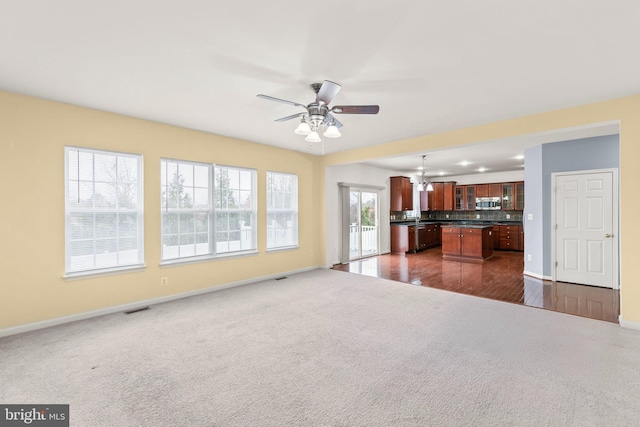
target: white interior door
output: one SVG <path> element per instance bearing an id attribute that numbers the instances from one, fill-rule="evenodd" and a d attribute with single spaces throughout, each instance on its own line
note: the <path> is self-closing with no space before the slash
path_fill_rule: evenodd
<path id="1" fill-rule="evenodd" d="M 617 262 L 614 262 L 615 239 L 614 218 L 614 209 L 617 216 L 617 209 L 614 205 L 613 171 L 573 174 L 555 174 L 555 181 L 555 265 L 555 280 L 559 281 L 612 288 L 617 286 Z"/>

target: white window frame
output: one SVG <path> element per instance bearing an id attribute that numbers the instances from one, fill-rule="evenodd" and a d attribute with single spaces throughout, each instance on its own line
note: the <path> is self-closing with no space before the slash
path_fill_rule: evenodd
<path id="1" fill-rule="evenodd" d="M 161 265 L 178 264 L 205 261 L 213 259 L 248 255 L 257 253 L 257 183 L 257 170 L 251 168 L 203 163 L 176 159 L 161 158 L 161 168 L 173 163 L 178 165 L 207 167 L 209 171 L 208 176 L 208 205 L 206 209 L 202 207 L 191 209 L 168 206 L 163 189 L 168 188 L 168 182 L 172 179 L 166 169 L 164 172 L 164 182 L 161 182 L 161 239 L 162 243 L 161 256 Z M 168 251 L 166 237 L 171 233 L 166 233 L 165 226 L 165 215 L 183 212 L 208 213 L 208 248 L 207 253 L 202 253 L 202 246 L 199 253 L 175 254 L 171 256 L 165 256 Z M 250 193 L 245 207 L 230 206 L 220 201 L 220 193 L 221 189 L 217 181 L 216 174 L 222 170 L 238 172 L 248 172 L 249 182 L 248 191 L 245 185 L 244 191 Z M 237 215 L 245 215 L 248 221 L 243 223 L 237 222 L 238 229 L 229 230 L 228 220 L 226 230 L 219 230 L 224 227 L 220 224 L 221 215 L 228 218 Z M 232 193 L 231 199 L 237 200 L 242 188 L 225 188 Z M 227 233 L 227 248 L 217 238 L 221 235 L 217 233 Z M 239 240 L 232 240 L 235 247 L 229 247 L 230 236 L 240 235 Z M 251 226 L 246 226 L 247 222 Z"/>
<path id="2" fill-rule="evenodd" d="M 167 261 L 202 256 L 209 256 L 213 254 L 211 238 L 212 220 L 211 214 L 212 210 L 212 190 L 211 185 L 212 165 L 202 163 L 162 158 L 161 163 L 161 261 Z M 178 177 L 182 177 L 180 184 L 180 196 L 174 201 L 169 200 L 168 191 L 173 179 Z M 206 187 L 202 187 L 202 179 L 196 179 L 196 168 L 201 172 L 206 171 Z M 174 227 L 170 227 L 167 216 L 177 216 Z M 169 177 L 171 165 L 174 165 L 179 174 Z M 190 172 L 190 176 L 185 185 L 182 170 L 186 173 Z M 198 244 L 198 240 L 206 233 L 207 242 Z M 198 222 L 196 216 L 207 215 L 205 221 Z M 191 202 L 192 206 L 186 206 L 182 203 L 186 201 Z M 179 244 L 167 244 L 170 240 Z M 193 220 L 189 221 L 188 216 L 193 216 Z M 206 198 L 206 203 L 202 203 L 202 198 Z M 185 230 L 185 224 L 189 229 Z"/>
<path id="3" fill-rule="evenodd" d="M 296 174 L 268 171 L 266 180 L 267 192 L 267 251 L 274 251 L 288 249 L 299 248 L 298 234 L 299 230 L 298 223 L 298 177 Z M 292 186 L 291 191 L 277 191 L 272 184 L 273 180 L 280 177 L 285 177 L 292 180 Z M 280 216 L 280 221 L 273 219 L 273 216 Z M 290 220 L 281 221 L 283 218 L 289 216 Z M 290 200 L 289 206 L 286 206 L 286 199 Z"/>
<path id="4" fill-rule="evenodd" d="M 143 155 L 70 146 L 64 148 L 65 184 L 65 278 L 110 274 L 144 268 L 144 226 Z M 96 176 L 96 156 L 115 156 L 113 180 L 105 180 Z M 136 175 L 133 182 L 120 180 L 119 158 L 126 159 L 134 159 L 136 163 Z M 123 186 L 130 188 L 135 185 L 135 207 L 121 206 L 120 192 Z M 114 206 L 100 206 L 100 197 L 104 198 L 103 190 L 113 187 Z M 98 215 L 115 216 L 113 229 L 100 229 L 100 222 L 96 219 Z M 74 260 L 74 245 L 92 246 L 91 253 L 83 254 L 84 261 Z M 81 176 L 81 155 L 91 156 L 91 171 L 85 170 L 85 176 Z M 127 217 L 134 217 L 133 231 L 125 229 L 121 221 Z M 84 200 L 84 206 L 79 205 L 81 197 L 81 188 L 91 194 L 90 199 Z M 78 218 L 91 217 L 87 227 L 78 226 Z M 121 244 L 135 240 L 134 248 L 129 250 L 122 249 Z M 76 164 L 70 164 L 70 157 L 73 152 L 77 152 Z M 116 251 L 102 250 L 100 246 L 105 247 L 110 244 Z M 88 260 L 91 264 L 82 267 Z M 84 235 L 78 237 L 78 232 Z"/>

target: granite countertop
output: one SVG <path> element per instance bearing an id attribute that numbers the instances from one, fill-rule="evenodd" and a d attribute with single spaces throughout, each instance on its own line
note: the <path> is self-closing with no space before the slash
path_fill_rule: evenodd
<path id="1" fill-rule="evenodd" d="M 493 228 L 493 224 L 447 224 L 443 226 L 445 227 L 452 228 L 475 228 L 480 229 L 489 228 Z"/>
<path id="2" fill-rule="evenodd" d="M 414 220 L 394 220 L 390 221 L 390 226 L 404 226 L 436 224 L 440 224 L 443 226 L 448 226 L 457 227 L 459 226 L 470 227 L 501 225 L 514 225 L 512 226 L 522 225 L 522 221 L 516 221 L 502 220 L 498 221 L 476 220 L 448 220 L 450 219 L 438 220 L 432 219 L 430 220 L 421 220 L 419 223 Z"/>

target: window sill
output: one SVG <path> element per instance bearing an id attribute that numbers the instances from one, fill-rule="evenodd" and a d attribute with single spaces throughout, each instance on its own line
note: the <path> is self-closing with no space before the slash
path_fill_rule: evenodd
<path id="1" fill-rule="evenodd" d="M 240 251 L 236 252 L 213 255 L 200 256 L 196 256 L 185 258 L 180 258 L 161 261 L 160 267 L 169 267 L 179 265 L 193 264 L 214 261 L 224 259 L 238 258 L 257 255 L 259 251 L 255 250 L 248 250 L 246 251 Z"/>
<path id="2" fill-rule="evenodd" d="M 293 246 L 279 247 L 273 248 L 269 248 L 267 249 L 267 253 L 271 253 L 287 251 L 296 250 L 300 248 L 299 245 L 295 245 Z"/>
<path id="3" fill-rule="evenodd" d="M 143 263 L 130 266 L 122 267 L 118 267 L 96 270 L 91 270 L 87 271 L 66 273 L 63 277 L 64 281 L 76 280 L 107 276 L 119 274 L 124 274 L 144 271 L 146 267 Z"/>

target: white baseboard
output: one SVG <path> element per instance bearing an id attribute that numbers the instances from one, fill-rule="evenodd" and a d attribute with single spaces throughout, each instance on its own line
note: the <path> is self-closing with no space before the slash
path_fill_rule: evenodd
<path id="1" fill-rule="evenodd" d="M 628 321 L 623 319 L 621 315 L 619 317 L 619 325 L 623 328 L 631 329 L 640 331 L 640 323 L 638 322 Z"/>
<path id="2" fill-rule="evenodd" d="M 0 329 L 0 338 L 3 337 L 22 333 L 46 328 L 67 323 L 88 319 L 104 315 L 127 311 L 139 308 L 212 292 L 239 286 L 250 284 L 294 274 L 320 269 L 324 267 L 319 266 L 315 266 L 266 276 L 257 277 L 245 280 L 219 285 L 172 295 L 148 299 L 125 304 L 67 316 L 32 323 L 3 329 Z"/>
<path id="3" fill-rule="evenodd" d="M 543 280 L 552 281 L 552 277 L 548 276 L 541 275 L 536 273 L 525 271 L 524 270 L 523 274 L 537 279 Z"/>

